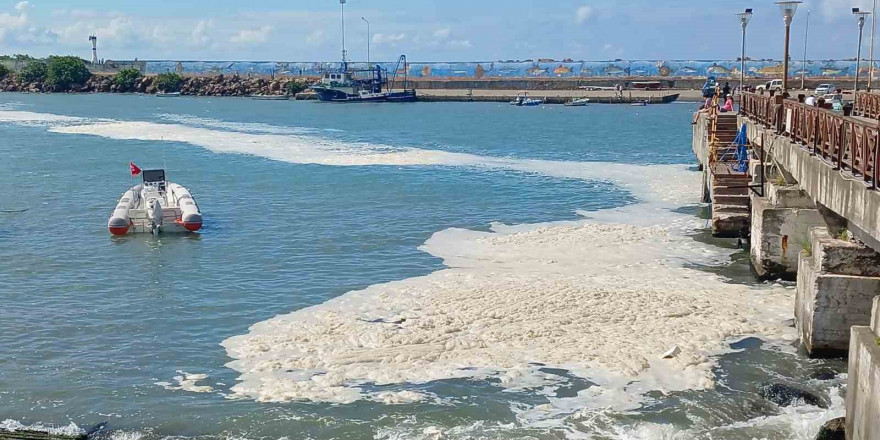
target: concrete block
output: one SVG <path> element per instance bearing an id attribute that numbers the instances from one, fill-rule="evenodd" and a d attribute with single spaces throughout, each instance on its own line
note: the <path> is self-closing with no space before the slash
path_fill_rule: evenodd
<path id="1" fill-rule="evenodd" d="M 830 274 L 818 270 L 815 259 L 805 251 L 800 254 L 797 281 L 797 292 L 795 304 L 795 321 L 803 343 L 811 356 L 819 357 L 844 355 L 850 346 L 850 327 L 855 326 L 865 326 L 871 323 L 871 312 L 874 299 L 880 292 L 880 278 Z"/>
<path id="2" fill-rule="evenodd" d="M 713 210 L 712 221 L 712 232 L 714 236 L 725 238 L 738 238 L 744 236 L 743 232 L 748 231 L 749 225 L 749 213 L 724 213 Z"/>
<path id="3" fill-rule="evenodd" d="M 811 241 L 810 231 L 814 228 L 824 226 L 821 215 L 814 209 L 780 207 L 769 197 L 759 197 L 753 193 L 751 200 L 752 210 L 750 257 L 756 272 L 763 278 L 779 278 L 794 279 L 798 268 L 799 253 L 805 248 L 809 248 Z M 799 200 L 796 204 L 804 204 Z"/>
<path id="4" fill-rule="evenodd" d="M 847 392 L 846 401 L 846 434 L 848 440 L 880 440 L 880 346 L 877 342 L 876 336 L 869 327 L 857 326 L 851 329 Z"/>
<path id="5" fill-rule="evenodd" d="M 816 206 L 812 199 L 797 185 L 776 185 L 772 183 L 766 184 L 767 194 L 770 204 L 778 208 L 791 208 L 816 209 Z"/>
<path id="6" fill-rule="evenodd" d="M 880 337 L 880 295 L 874 299 L 872 315 L 871 327 L 874 334 Z"/>
<path id="7" fill-rule="evenodd" d="M 813 228 L 810 232 L 810 239 L 812 251 L 819 269 L 823 272 L 844 275 L 880 277 L 880 253 L 865 245 L 847 240 L 841 240 L 831 237 L 826 228 Z"/>

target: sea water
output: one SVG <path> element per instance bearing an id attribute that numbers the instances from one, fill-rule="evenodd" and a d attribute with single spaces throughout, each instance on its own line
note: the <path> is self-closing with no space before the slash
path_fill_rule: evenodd
<path id="1" fill-rule="evenodd" d="M 758 283 L 747 274 L 743 254 L 728 242 L 707 239 L 699 205 L 699 174 L 692 169 L 690 105 L 515 108 L 507 105 L 467 103 L 337 105 L 213 98 L 159 99 L 147 96 L 3 94 L 0 98 L 0 421 L 5 427 L 46 426 L 83 431 L 106 422 L 98 436 L 125 438 L 372 439 L 559 438 L 644 439 L 665 438 L 812 438 L 824 421 L 843 414 L 844 362 L 812 361 L 800 354 L 790 321 L 794 288 L 776 283 Z M 143 168 L 166 167 L 170 180 L 189 187 L 206 217 L 200 234 L 111 237 L 106 229 L 107 216 L 130 183 L 129 161 Z M 828 409 L 803 404 L 781 409 L 757 395 L 762 382 L 795 384 L 820 395 Z"/>

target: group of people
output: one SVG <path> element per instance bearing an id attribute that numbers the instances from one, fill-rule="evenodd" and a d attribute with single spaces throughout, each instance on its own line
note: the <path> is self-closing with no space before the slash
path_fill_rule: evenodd
<path id="1" fill-rule="evenodd" d="M 692 122 L 695 124 L 701 113 L 706 113 L 714 109 L 721 113 L 734 112 L 734 105 L 732 93 L 729 83 L 726 83 L 719 94 L 719 99 L 717 107 L 714 102 L 714 97 L 707 97 L 705 101 L 694 115 Z"/>

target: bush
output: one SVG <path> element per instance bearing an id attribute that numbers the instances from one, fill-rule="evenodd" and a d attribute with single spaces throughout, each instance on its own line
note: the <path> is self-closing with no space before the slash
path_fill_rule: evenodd
<path id="1" fill-rule="evenodd" d="M 8 68 L 5 65 L 1 64 L 0 65 L 0 79 L 6 78 L 9 74 L 10 72 Z"/>
<path id="2" fill-rule="evenodd" d="M 85 83 L 91 75 L 83 60 L 77 57 L 69 56 L 61 57 L 50 57 L 46 77 L 48 84 L 65 89 L 69 88 L 73 84 L 81 85 Z"/>
<path id="3" fill-rule="evenodd" d="M 117 73 L 114 79 L 114 83 L 120 88 L 124 90 L 128 90 L 133 88 L 137 80 L 141 77 L 141 73 L 138 69 L 128 68 L 129 69 L 124 69 Z"/>
<path id="4" fill-rule="evenodd" d="M 183 78 L 176 73 L 170 72 L 168 73 L 163 73 L 158 75 L 155 82 L 156 87 L 162 92 L 171 93 L 179 91 L 183 81 Z"/>
<path id="5" fill-rule="evenodd" d="M 47 68 L 46 64 L 40 61 L 30 61 L 19 74 L 21 80 L 27 82 L 32 82 L 43 81 L 47 75 Z"/>
<path id="6" fill-rule="evenodd" d="M 287 84 L 287 91 L 288 95 L 294 96 L 298 93 L 300 93 L 307 89 L 307 84 L 294 80 Z"/>

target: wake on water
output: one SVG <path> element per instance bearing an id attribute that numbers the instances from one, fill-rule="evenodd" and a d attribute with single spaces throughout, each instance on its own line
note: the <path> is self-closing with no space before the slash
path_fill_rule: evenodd
<path id="1" fill-rule="evenodd" d="M 796 334 L 782 323 L 791 315 L 792 290 L 770 286 L 746 286 L 727 283 L 722 277 L 689 268 L 692 263 L 721 264 L 729 259 L 729 252 L 694 240 L 689 235 L 702 226 L 695 218 L 674 212 L 675 208 L 695 203 L 700 175 L 678 165 L 638 165 L 501 158 L 435 150 L 344 143 L 319 137 L 306 130 L 267 126 L 245 126 L 184 116 L 163 115 L 170 123 L 86 119 L 17 111 L 0 111 L 0 122 L 46 125 L 51 132 L 123 139 L 182 142 L 220 153 L 248 154 L 286 162 L 335 166 L 444 166 L 489 168 L 567 178 L 611 182 L 632 192 L 641 204 L 591 213 L 582 220 L 528 225 L 493 225 L 490 232 L 451 229 L 435 233 L 420 249 L 444 260 L 447 269 L 419 277 L 374 286 L 335 298 L 325 303 L 255 324 L 248 333 L 222 342 L 232 360 L 227 366 L 241 373 L 233 395 L 265 402 L 307 401 L 343 404 L 364 400 L 402 405 L 438 397 L 410 390 L 371 392 L 371 386 L 417 384 L 449 379 L 491 380 L 508 391 L 530 390 L 554 397 L 554 390 L 571 385 L 569 380 L 545 373 L 547 368 L 563 369 L 596 385 L 567 398 L 548 397 L 548 405 L 514 409 L 520 424 L 531 426 L 565 426 L 575 438 L 584 423 L 604 411 L 630 411 L 647 402 L 647 392 L 710 389 L 716 384 L 712 372 L 718 355 L 730 350 L 725 341 L 748 334 L 775 341 L 794 341 Z M 638 429 L 608 433 L 618 438 L 682 438 L 695 433 L 663 426 L 644 425 Z M 795 425 L 807 411 L 794 411 L 778 416 Z M 660 359 L 663 353 L 676 346 L 681 352 L 671 359 Z M 836 401 L 830 412 L 839 412 L 843 401 Z"/>

